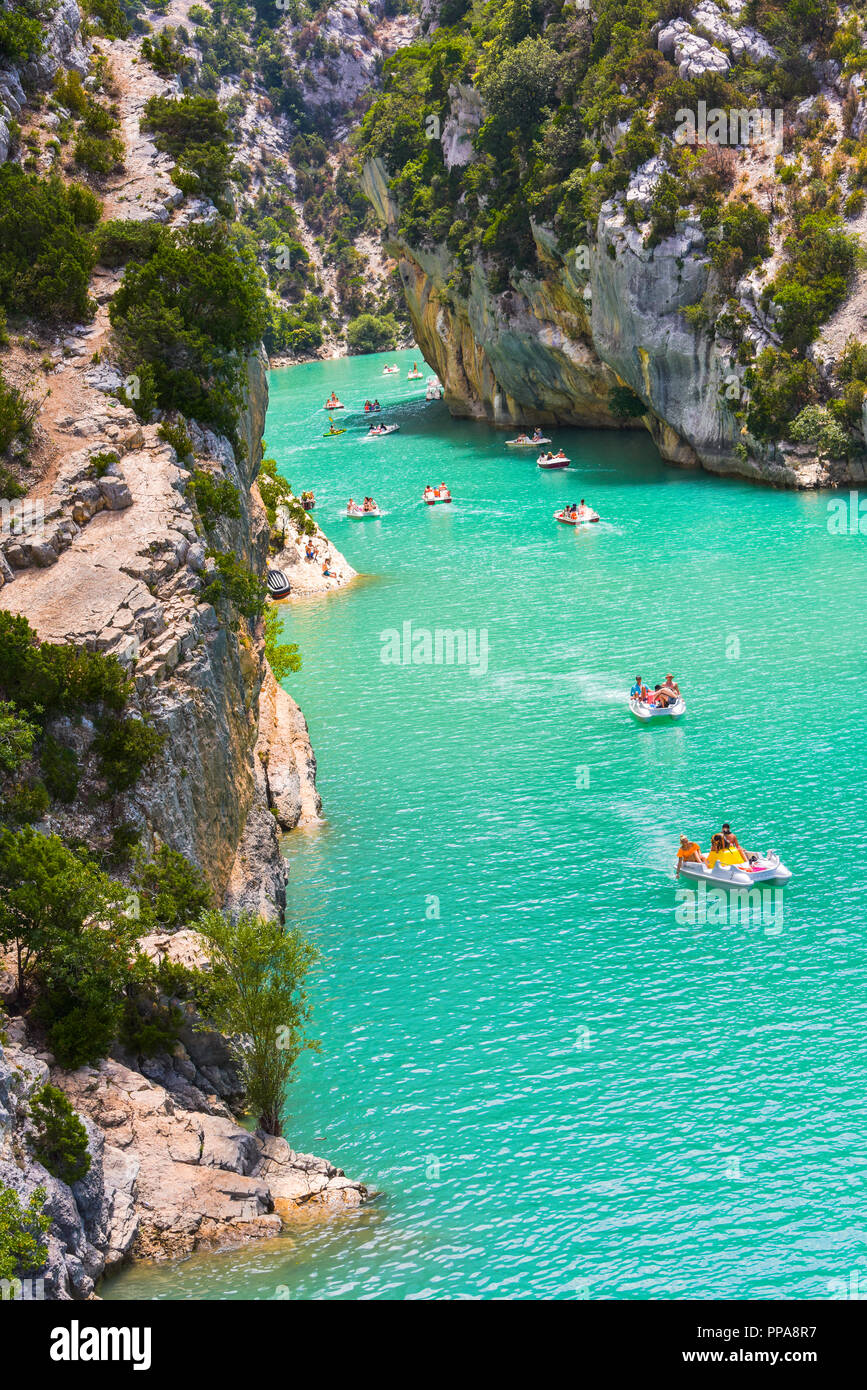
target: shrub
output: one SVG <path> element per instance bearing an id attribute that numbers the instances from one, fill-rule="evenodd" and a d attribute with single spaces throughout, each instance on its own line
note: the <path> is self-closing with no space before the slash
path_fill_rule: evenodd
<path id="1" fill-rule="evenodd" d="M 97 262 L 113 269 L 133 259 L 140 263 L 146 261 L 153 255 L 162 233 L 161 225 L 155 222 L 112 219 L 99 225 L 93 235 Z"/>
<path id="2" fill-rule="evenodd" d="M 110 307 L 110 317 L 130 367 L 143 377 L 146 368 L 151 375 L 155 400 L 158 406 L 211 424 L 233 438 L 242 396 L 242 365 L 233 354 L 245 353 L 260 341 L 265 321 L 263 283 L 253 256 L 224 226 L 196 225 L 177 235 L 165 230 L 147 264 L 129 263 Z"/>
<path id="3" fill-rule="evenodd" d="M 297 643 L 288 644 L 279 642 L 282 626 L 282 619 L 278 607 L 272 605 L 267 608 L 264 615 L 265 629 L 265 655 L 274 676 L 278 682 L 301 670 L 302 662 Z"/>
<path id="4" fill-rule="evenodd" d="M 159 732 L 139 718 L 113 717 L 105 719 L 93 745 L 100 759 L 100 771 L 112 793 L 124 792 L 133 786 L 146 764 L 158 754 L 165 743 L 166 735 Z"/>
<path id="5" fill-rule="evenodd" d="M 189 64 L 189 59 L 185 56 L 176 40 L 177 30 L 167 27 L 160 31 L 156 38 L 144 37 L 141 46 L 142 57 L 151 64 L 157 73 L 165 77 L 181 73 Z"/>
<path id="6" fill-rule="evenodd" d="M 44 1266 L 48 1253 L 46 1236 L 51 1224 L 50 1217 L 44 1210 L 47 1193 L 43 1186 L 35 1188 L 24 1208 L 15 1190 L 0 1181 L 0 1280 L 14 1280 L 37 1274 Z"/>
<path id="7" fill-rule="evenodd" d="M 239 490 L 228 480 L 216 478 L 206 471 L 197 469 L 192 473 L 191 488 L 198 508 L 205 522 L 212 522 L 222 517 L 238 519 L 241 514 Z"/>
<path id="8" fill-rule="evenodd" d="M 122 169 L 124 164 L 124 146 L 122 140 L 115 136 L 104 138 L 88 132 L 82 132 L 77 135 L 73 152 L 75 163 L 93 173 L 105 176 L 115 170 Z"/>
<path id="9" fill-rule="evenodd" d="M 847 341 L 837 367 L 838 376 L 842 382 L 848 382 L 859 380 L 867 380 L 867 344 L 850 337 Z"/>
<path id="10" fill-rule="evenodd" d="M 38 733 L 37 727 L 20 714 L 13 703 L 0 700 L 0 772 L 7 774 L 17 773 L 30 756 Z"/>
<path id="11" fill-rule="evenodd" d="M 747 369 L 744 380 L 751 393 L 747 416 L 747 428 L 758 439 L 773 439 L 785 437 L 789 423 L 803 407 L 812 401 L 816 390 L 817 370 L 812 362 L 768 347 L 760 354 L 755 365 Z"/>
<path id="12" fill-rule="evenodd" d="M 68 804 L 74 801 L 78 787 L 79 771 L 77 758 L 73 750 L 63 746 L 50 735 L 47 735 L 42 746 L 40 762 L 43 778 L 48 792 L 54 798 Z"/>
<path id="13" fill-rule="evenodd" d="M 647 407 L 630 387 L 618 384 L 610 391 L 608 404 L 610 412 L 615 418 L 623 420 L 637 418 L 646 413 Z"/>
<path id="14" fill-rule="evenodd" d="M 172 155 L 178 163 L 172 179 L 185 194 L 210 198 L 219 205 L 225 189 L 231 160 L 228 121 L 216 98 L 200 95 L 190 95 L 177 99 L 161 96 L 151 97 L 145 106 L 143 124 L 152 131 L 157 148 Z"/>
<path id="15" fill-rule="evenodd" d="M 51 320 L 69 318 L 90 319 L 93 307 L 88 297 L 88 284 L 93 262 L 92 243 L 88 231 L 99 219 L 100 203 L 90 191 L 75 183 L 67 187 L 57 176 L 44 179 L 23 172 L 17 165 L 8 162 L 0 166 L 0 303 L 10 312 L 33 314 Z"/>
<path id="16" fill-rule="evenodd" d="M 114 658 L 69 644 L 41 643 L 23 616 L 0 610 L 0 696 L 13 702 L 37 720 L 52 712 L 78 713 L 86 705 L 101 704 L 112 710 L 122 710 L 132 688 L 120 663 Z"/>
<path id="17" fill-rule="evenodd" d="M 0 370 L 0 452 L 4 452 L 17 437 L 29 438 L 33 422 L 38 412 L 38 403 L 27 398 L 19 389 L 6 382 Z M 9 498 L 10 494 L 6 491 L 3 495 Z"/>
<path id="18" fill-rule="evenodd" d="M 346 330 L 346 339 L 351 352 L 360 354 L 391 350 L 395 347 L 397 327 L 393 314 L 377 316 L 369 313 L 362 313 L 348 324 Z"/>
<path id="19" fill-rule="evenodd" d="M 248 618 L 257 618 L 263 613 L 267 595 L 267 586 L 258 576 L 241 564 L 232 553 L 209 551 L 209 555 L 214 559 L 217 572 L 201 590 L 201 601 L 215 605 L 227 603 L 237 609 L 239 613 Z"/>
<path id="20" fill-rule="evenodd" d="M 191 923 L 205 910 L 213 906 L 213 895 L 201 871 L 181 854 L 161 844 L 150 861 L 140 849 L 134 853 L 134 869 L 132 880 L 140 894 L 147 921 L 171 931 L 177 930 Z"/>
<path id="21" fill-rule="evenodd" d="M 818 452 L 834 458 L 847 457 L 851 449 L 851 438 L 848 431 L 835 419 L 826 407 L 814 403 L 805 407 L 792 422 L 788 431 L 789 438 L 796 443 L 805 443 L 814 446 Z"/>
<path id="22" fill-rule="evenodd" d="M 30 1104 L 30 1116 L 35 1130 L 30 1140 L 30 1146 L 35 1157 L 52 1176 L 71 1186 L 85 1177 L 91 1168 L 87 1131 L 63 1091 L 50 1084 L 45 1084 L 33 1097 Z"/>
<path id="23" fill-rule="evenodd" d="M 270 526 L 274 528 L 277 522 L 278 507 L 285 505 L 291 496 L 291 490 L 288 482 L 277 473 L 277 463 L 273 458 L 263 457 L 257 479 L 257 484 Z"/>
<path id="24" fill-rule="evenodd" d="M 50 799 L 45 786 L 42 781 L 36 779 L 19 784 L 5 794 L 2 803 L 2 817 L 17 825 L 27 825 L 41 820 L 50 806 Z"/>
<path id="25" fill-rule="evenodd" d="M 165 421 L 160 424 L 157 431 L 159 437 L 171 446 L 180 461 L 185 461 L 194 455 L 194 448 L 193 441 L 183 419 L 174 423 Z"/>
<path id="26" fill-rule="evenodd" d="M 36 19 L 23 15 L 0 11 L 0 58 L 16 65 L 23 64 L 38 54 L 42 49 L 44 37 L 43 26 Z"/>

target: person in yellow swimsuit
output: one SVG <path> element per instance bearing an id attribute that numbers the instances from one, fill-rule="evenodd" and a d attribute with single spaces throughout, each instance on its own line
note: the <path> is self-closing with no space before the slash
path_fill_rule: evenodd
<path id="1" fill-rule="evenodd" d="M 718 833 L 712 836 L 711 848 L 706 861 L 707 866 L 710 870 L 718 863 L 724 866 L 731 866 L 747 863 L 746 857 L 739 846 L 727 846 L 722 834 Z"/>

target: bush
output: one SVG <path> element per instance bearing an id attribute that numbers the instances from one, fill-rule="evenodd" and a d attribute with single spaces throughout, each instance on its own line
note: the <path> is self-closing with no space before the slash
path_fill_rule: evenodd
<path id="1" fill-rule="evenodd" d="M 222 201 L 231 162 L 228 121 L 216 98 L 200 95 L 191 95 L 176 99 L 160 96 L 150 98 L 144 108 L 143 124 L 152 131 L 157 148 L 172 155 L 178 163 L 172 179 L 185 194 L 210 198 L 219 205 Z"/>
<path id="2" fill-rule="evenodd" d="M 210 557 L 214 559 L 217 572 L 201 590 L 201 601 L 215 606 L 228 603 L 244 616 L 253 619 L 258 618 L 264 611 L 267 594 L 267 586 L 258 576 L 241 564 L 232 553 L 209 551 Z"/>
<path id="3" fill-rule="evenodd" d="M 269 523 L 272 529 L 276 526 L 278 507 L 287 503 L 291 496 L 291 490 L 287 481 L 278 474 L 276 461 L 272 458 L 263 457 L 256 481 Z"/>
<path id="4" fill-rule="evenodd" d="M 638 418 L 647 412 L 647 407 L 630 387 L 623 385 L 617 385 L 610 391 L 608 404 L 610 412 L 615 418 L 623 420 Z"/>
<path id="5" fill-rule="evenodd" d="M 41 769 L 46 788 L 52 797 L 68 804 L 74 801 L 78 787 L 79 771 L 77 758 L 73 750 L 65 747 L 55 740 L 51 735 L 47 735 L 42 746 L 41 757 Z"/>
<path id="6" fill-rule="evenodd" d="M 788 431 L 789 438 L 796 443 L 806 443 L 816 448 L 819 453 L 835 458 L 848 457 L 851 450 L 851 438 L 849 433 L 832 415 L 826 407 L 816 404 L 812 404 L 805 407 L 792 422 Z"/>
<path id="7" fill-rule="evenodd" d="M 191 487 L 198 508 L 205 523 L 212 522 L 222 517 L 238 519 L 241 514 L 239 490 L 228 480 L 216 478 L 211 474 L 197 468 L 192 474 Z"/>
<path id="8" fill-rule="evenodd" d="M 346 337 L 350 352 L 360 354 L 391 350 L 395 348 L 397 325 L 392 314 L 378 316 L 368 313 L 363 313 L 351 321 L 346 327 Z"/>
<path id="9" fill-rule="evenodd" d="M 22 15 L 0 11 L 0 58 L 14 65 L 21 65 L 37 55 L 42 49 L 44 37 L 43 27 L 36 19 Z"/>
<path id="10" fill-rule="evenodd" d="M 88 297 L 88 284 L 93 262 L 93 249 L 89 231 L 99 219 L 100 204 L 92 193 L 76 183 L 66 187 L 58 177 L 44 179 L 23 172 L 17 164 L 0 164 L 0 303 L 10 312 L 31 314 L 51 320 L 92 318 L 93 305 Z"/>
<path id="11" fill-rule="evenodd" d="M 161 225 L 155 222 L 113 219 L 98 225 L 94 235 L 94 241 L 97 263 L 112 268 L 120 266 L 131 260 L 144 263 L 153 255 L 162 233 Z"/>
<path id="12" fill-rule="evenodd" d="M 30 1117 L 36 1130 L 30 1139 L 30 1146 L 35 1157 L 52 1176 L 71 1186 L 85 1177 L 91 1168 L 87 1131 L 63 1091 L 50 1084 L 45 1084 L 33 1097 L 30 1104 Z"/>
<path id="13" fill-rule="evenodd" d="M 130 368 L 143 378 L 146 370 L 151 374 L 155 401 L 160 407 L 208 423 L 234 439 L 237 416 L 243 397 L 241 361 L 229 355 L 247 352 L 260 341 L 265 320 L 263 281 L 252 254 L 223 226 L 196 225 L 177 235 L 165 230 L 147 264 L 129 264 L 108 311 Z"/>
<path id="14" fill-rule="evenodd" d="M 12 701 L 37 720 L 51 713 L 79 713 L 86 706 L 99 703 L 113 710 L 123 709 L 132 687 L 117 659 L 70 644 L 41 643 L 24 617 L 0 609 L 0 697 Z"/>
<path id="15" fill-rule="evenodd" d="M 812 362 L 769 347 L 760 354 L 754 367 L 747 368 L 744 380 L 751 393 L 747 414 L 747 425 L 750 432 L 759 439 L 777 439 L 786 436 L 789 423 L 814 398 L 816 390 L 817 370 Z"/>
<path id="16" fill-rule="evenodd" d="M 5 793 L 2 803 L 2 818 L 14 824 L 25 825 L 35 823 L 42 819 L 50 805 L 50 799 L 45 786 L 39 779 L 21 783 Z"/>
<path id="17" fill-rule="evenodd" d="M 18 389 L 5 381 L 0 370 L 0 452 L 5 452 L 13 441 L 20 436 L 25 440 L 29 438 L 33 422 L 38 412 L 38 403 L 29 399 Z M 10 500 L 10 494 L 7 490 L 3 495 Z M 17 494 L 23 495 L 23 489 Z"/>
<path id="18" fill-rule="evenodd" d="M 280 643 L 279 639 L 282 629 L 282 618 L 278 607 L 271 605 L 265 610 L 265 655 L 274 677 L 279 682 L 302 669 L 302 661 L 297 644 Z"/>
<path id="19" fill-rule="evenodd" d="M 73 155 L 76 164 L 92 173 L 104 176 L 115 170 L 122 169 L 124 164 L 124 145 L 120 138 L 113 136 L 105 138 L 86 132 L 82 132 L 77 135 L 74 146 Z"/>
<path id="20" fill-rule="evenodd" d="M 140 718 L 106 718 L 92 745 L 100 758 L 100 771 L 107 783 L 110 793 L 124 792 L 134 785 L 146 764 L 160 752 L 165 742 L 166 735 L 155 730 Z"/>
<path id="21" fill-rule="evenodd" d="M 193 441 L 183 419 L 174 423 L 165 421 L 159 425 L 157 432 L 159 437 L 172 447 L 179 461 L 184 462 L 194 455 L 194 448 Z"/>
<path id="22" fill-rule="evenodd" d="M 48 1253 L 48 1244 L 45 1238 L 51 1223 L 49 1215 L 43 1212 L 47 1194 L 44 1186 L 36 1187 L 24 1208 L 15 1190 L 0 1181 L 0 1280 L 14 1280 L 37 1274 L 44 1266 Z"/>
<path id="23" fill-rule="evenodd" d="M 139 892 L 148 925 L 155 924 L 169 931 L 174 931 L 190 924 L 205 910 L 213 906 L 213 895 L 201 871 L 181 854 L 161 844 L 150 861 L 140 849 L 134 853 L 133 883 Z"/>
<path id="24" fill-rule="evenodd" d="M 16 774 L 31 755 L 38 731 L 36 727 L 20 714 L 13 703 L 0 701 L 0 772 L 7 774 Z"/>

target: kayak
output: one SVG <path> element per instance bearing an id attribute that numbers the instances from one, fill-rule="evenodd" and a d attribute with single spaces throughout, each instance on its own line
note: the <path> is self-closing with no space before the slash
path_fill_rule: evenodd
<path id="1" fill-rule="evenodd" d="M 519 437 L 515 439 L 505 441 L 506 447 L 521 448 L 530 448 L 548 445 L 552 442 L 550 438 L 546 437 L 542 437 L 533 439 L 528 437 L 522 438 Z"/>
<path id="2" fill-rule="evenodd" d="M 632 714 L 641 721 L 648 721 L 652 719 L 664 717 L 679 719 L 685 712 L 686 708 L 684 698 L 680 697 L 667 707 L 651 706 L 632 697 L 629 701 L 629 707 Z"/>
<path id="3" fill-rule="evenodd" d="M 436 493 L 430 496 L 424 495 L 422 500 L 428 505 L 435 505 L 439 503 L 452 503 L 452 497 L 448 491 L 443 496 Z"/>
<path id="4" fill-rule="evenodd" d="M 331 429 L 328 431 L 322 433 L 324 438 L 340 435 L 346 432 L 346 428 L 341 428 L 339 429 Z"/>
<path id="5" fill-rule="evenodd" d="M 563 511 L 554 514 L 554 519 L 563 524 L 577 526 L 590 524 L 599 522 L 600 518 L 598 514 L 589 509 L 585 508 L 584 514 L 578 514 L 574 516 Z"/>
<path id="6" fill-rule="evenodd" d="M 781 886 L 789 882 L 793 873 L 785 866 L 775 852 L 770 852 L 764 855 L 760 855 L 753 865 L 749 866 L 745 864 L 729 865 L 715 864 L 711 870 L 704 863 L 682 862 L 680 868 L 681 875 L 696 880 L 702 880 L 732 887 L 749 887 L 759 883 Z"/>
<path id="7" fill-rule="evenodd" d="M 541 454 L 537 460 L 538 467 L 544 469 L 564 469 L 568 467 L 570 463 L 570 459 L 564 456 L 555 456 L 549 459 Z"/>
<path id="8" fill-rule="evenodd" d="M 378 506 L 372 509 L 366 510 L 359 508 L 355 508 L 351 509 L 347 508 L 346 515 L 353 519 L 365 519 L 369 517 L 381 517 L 382 514 Z"/>
<path id="9" fill-rule="evenodd" d="M 369 431 L 365 437 L 366 439 L 377 438 L 399 431 L 400 425 L 392 424 L 378 427 Z"/>

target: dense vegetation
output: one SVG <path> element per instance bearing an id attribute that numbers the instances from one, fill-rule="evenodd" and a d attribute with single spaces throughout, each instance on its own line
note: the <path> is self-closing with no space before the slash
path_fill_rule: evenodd
<path id="1" fill-rule="evenodd" d="M 400 234 L 412 245 L 446 244 L 454 260 L 453 290 L 466 295 L 471 266 L 482 265 L 491 292 L 507 290 L 514 270 L 542 270 L 530 220 L 549 226 L 564 250 L 593 239 L 602 202 L 623 196 L 633 173 L 654 155 L 664 162 L 648 206 L 633 198 L 623 209 L 651 248 L 673 234 L 682 217 L 699 216 L 715 275 L 703 300 L 684 311 L 695 326 L 729 346 L 748 388 L 734 407 L 744 423 L 748 448 L 779 437 L 807 404 L 825 408 L 840 428 L 819 431 L 823 448 L 841 450 L 855 415 L 856 386 L 850 388 L 846 408 L 836 407 L 827 387 L 802 359 L 823 324 L 846 297 L 856 264 L 856 242 L 845 223 L 863 207 L 867 177 L 867 135 L 851 137 L 852 103 L 843 111 L 847 137 L 839 144 L 821 98 L 796 125 L 795 106 L 818 91 L 818 64 L 833 56 L 849 74 L 867 69 L 860 22 L 853 15 L 838 28 L 837 9 L 826 0 L 749 0 L 741 19 L 756 26 L 775 45 L 775 59 L 737 61 L 726 74 L 686 80 L 656 46 L 654 25 L 693 13 L 689 0 L 599 0 L 591 9 L 557 0 L 450 0 L 440 10 L 441 25 L 427 39 L 398 52 L 385 64 L 384 91 L 364 118 L 358 141 L 359 155 L 383 158 L 400 205 Z M 675 142 L 679 111 L 697 111 L 699 102 L 726 112 L 764 108 L 784 111 L 784 154 L 777 159 L 775 181 L 757 190 L 737 186 L 738 160 L 733 148 Z M 745 273 L 767 259 L 775 242 L 782 250 L 780 269 L 765 291 L 764 308 L 774 312 L 781 342 L 756 358 L 734 290 Z M 456 82 L 473 83 L 484 104 L 469 164 L 446 168 L 440 135 L 450 115 L 449 86 Z"/>

